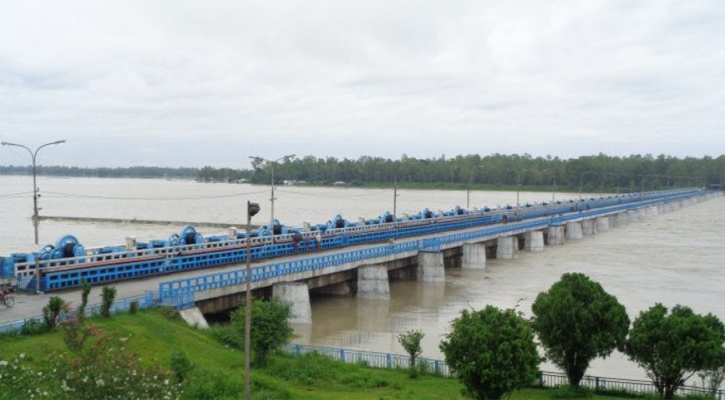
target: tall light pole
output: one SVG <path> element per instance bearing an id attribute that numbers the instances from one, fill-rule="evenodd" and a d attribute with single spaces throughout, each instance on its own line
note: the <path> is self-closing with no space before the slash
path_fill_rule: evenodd
<path id="1" fill-rule="evenodd" d="M 37 180 L 36 176 L 37 174 L 36 161 L 38 152 L 43 148 L 47 146 L 65 143 L 65 140 L 57 140 L 59 141 L 50 142 L 37 147 L 33 152 L 29 147 L 19 144 L 7 142 L 1 142 L 2 145 L 20 147 L 25 149 L 30 153 L 32 162 L 33 188 L 33 206 L 34 210 L 32 222 L 34 226 L 34 238 L 36 246 L 39 242 L 38 231 L 39 226 L 38 207 L 38 193 Z"/>
<path id="2" fill-rule="evenodd" d="M 250 235 L 251 229 L 251 218 L 260 211 L 260 206 L 256 203 L 248 201 L 247 206 L 246 244 L 246 268 L 245 285 L 246 289 L 245 314 L 245 343 L 244 341 L 245 373 L 244 383 L 245 389 L 245 399 L 249 400 L 251 397 L 250 383 L 251 365 L 251 313 L 252 309 L 251 294 L 251 239 Z"/>
<path id="3" fill-rule="evenodd" d="M 260 162 L 266 162 L 270 166 L 271 172 L 271 195 L 270 199 L 271 205 L 271 215 L 269 227 L 272 232 L 272 236 L 274 241 L 274 202 L 276 199 L 274 193 L 275 189 L 274 170 L 274 165 L 281 161 L 286 161 L 296 156 L 292 154 L 281 157 L 275 160 L 269 160 L 262 157 L 256 156 L 250 156 L 250 158 Z"/>
<path id="4" fill-rule="evenodd" d="M 585 171 L 580 174 L 579 191 L 579 200 L 583 199 L 582 198 L 583 181 L 583 177 L 586 175 L 591 174 L 595 174 L 595 172 L 593 171 Z"/>
<path id="5" fill-rule="evenodd" d="M 507 172 L 508 171 L 516 172 L 517 176 L 517 199 L 516 197 L 517 203 L 517 208 L 520 208 L 519 196 L 520 194 L 520 172 L 521 171 L 517 170 L 506 168 Z"/>

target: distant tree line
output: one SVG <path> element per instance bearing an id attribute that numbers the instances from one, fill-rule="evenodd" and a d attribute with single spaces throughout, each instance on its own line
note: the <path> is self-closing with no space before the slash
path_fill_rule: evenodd
<path id="1" fill-rule="evenodd" d="M 518 155 L 491 154 L 486 156 L 473 155 L 419 159 L 405 155 L 396 160 L 377 157 L 363 156 L 356 159 L 320 158 L 309 156 L 288 160 L 274 164 L 274 178 L 277 183 L 288 180 L 322 185 L 343 182 L 352 185 L 381 184 L 388 185 L 394 182 L 406 184 L 447 184 L 461 187 L 480 186 L 556 186 L 560 188 L 575 188 L 581 185 L 588 190 L 601 188 L 639 191 L 669 187 L 702 186 L 725 183 L 725 156 L 696 158 L 691 157 L 679 158 L 662 155 L 633 155 L 626 157 L 613 157 L 602 154 L 568 159 L 548 156 L 535 158 L 528 154 Z M 38 173 L 42 175 L 96 177 L 166 178 L 194 179 L 204 182 L 232 182 L 247 181 L 252 183 L 269 184 L 271 177 L 269 163 L 255 159 L 250 169 L 215 168 L 210 166 L 199 168 L 128 167 L 124 168 L 88 168 L 53 166 L 39 166 Z M 0 174 L 31 174 L 30 166 L 0 166 Z"/>
<path id="2" fill-rule="evenodd" d="M 364 156 L 357 159 L 318 158 L 308 156 L 275 164 L 274 171 L 275 181 L 291 180 L 304 181 L 317 184 L 330 184 L 339 180 L 354 185 L 372 183 L 448 183 L 463 186 L 473 185 L 496 186 L 542 186 L 577 187 L 581 184 L 589 189 L 600 187 L 645 190 L 668 187 L 699 186 L 725 183 L 725 156 L 696 158 L 689 157 L 682 159 L 668 156 L 634 155 L 626 157 L 613 157 L 602 154 L 565 160 L 555 157 L 533 157 L 527 154 L 521 155 L 492 154 L 487 156 L 473 155 L 420 159 L 404 155 L 398 160 Z M 251 171 L 205 168 L 200 169 L 199 179 L 206 181 L 221 181 L 245 178 L 254 183 L 270 183 L 270 167 L 268 163 L 254 162 Z"/>
<path id="3" fill-rule="evenodd" d="M 197 179 L 199 168 L 185 168 L 181 167 L 177 168 L 153 167 L 142 166 L 107 168 L 89 168 L 58 166 L 37 166 L 37 175 L 76 177 L 126 178 L 166 178 Z M 28 175 L 32 174 L 32 166 L 0 166 L 0 175 Z"/>

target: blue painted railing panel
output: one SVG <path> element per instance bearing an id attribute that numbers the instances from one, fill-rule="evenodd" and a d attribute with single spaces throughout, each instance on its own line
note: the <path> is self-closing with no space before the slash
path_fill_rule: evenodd
<path id="1" fill-rule="evenodd" d="M 246 262 L 246 249 L 233 249 L 195 255 L 169 256 L 153 260 L 94 267 L 44 272 L 41 282 L 41 290 L 49 291 L 79 286 L 82 278 L 96 284 L 100 283 L 180 271 L 197 268 L 202 268 Z M 319 247 L 324 249 L 344 246 L 382 241 L 393 238 L 401 238 L 469 228 L 489 224 L 502 216 L 498 214 L 454 221 L 440 222 L 433 220 L 429 223 L 409 227 L 362 233 L 345 233 L 339 236 L 323 238 Z M 603 209 L 595 208 L 571 214 L 572 209 L 577 210 L 584 203 L 570 204 L 563 204 L 559 207 L 548 210 L 547 214 L 554 215 L 547 220 L 551 224 L 559 224 L 572 220 L 626 209 L 643 207 L 652 204 L 674 201 L 701 193 L 698 191 L 684 191 L 664 198 L 662 194 L 611 200 L 598 200 L 591 203 L 596 207 L 619 205 Z M 298 254 L 302 250 L 318 248 L 317 241 L 301 242 L 297 250 L 291 242 L 256 246 L 252 248 L 252 259 L 268 258 L 289 254 Z M 481 232 L 481 236 L 510 232 L 517 216 L 515 210 L 511 210 L 508 224 L 496 226 Z M 539 210 L 528 212 L 524 210 L 519 217 L 538 215 L 545 216 L 543 211 Z M 433 247 L 424 246 L 423 251 L 433 251 Z M 554 216 L 556 212 L 569 212 L 561 216 Z"/>

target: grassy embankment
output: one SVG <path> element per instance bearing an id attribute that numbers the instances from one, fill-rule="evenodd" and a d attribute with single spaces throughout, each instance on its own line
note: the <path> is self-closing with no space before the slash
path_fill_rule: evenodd
<path id="1" fill-rule="evenodd" d="M 345 364 L 319 356 L 309 355 L 305 357 L 294 358 L 277 355 L 272 358 L 266 367 L 252 370 L 252 381 L 255 392 L 254 398 L 275 399 L 463 399 L 460 383 L 456 380 L 434 376 L 423 376 L 411 380 L 405 370 L 385 370 L 368 368 L 359 365 Z M 126 344 L 129 349 L 142 356 L 142 364 L 159 365 L 169 371 L 171 354 L 182 350 L 195 365 L 189 378 L 183 398 L 243 398 L 243 352 L 223 346 L 209 331 L 202 331 L 190 327 L 173 314 L 160 309 L 151 309 L 132 315 L 126 313 L 117 315 L 109 319 L 95 318 L 89 322 L 96 327 L 130 337 Z M 38 368 L 48 365 L 53 354 L 67 352 L 61 331 L 33 336 L 0 336 L 0 354 L 5 360 L 24 352 L 30 366 Z M 511 399 L 550 399 L 550 391 L 527 389 L 514 393 Z M 0 393 L 0 398 L 13 398 L 13 393 Z M 598 396 L 594 399 L 614 399 L 611 397 Z"/>

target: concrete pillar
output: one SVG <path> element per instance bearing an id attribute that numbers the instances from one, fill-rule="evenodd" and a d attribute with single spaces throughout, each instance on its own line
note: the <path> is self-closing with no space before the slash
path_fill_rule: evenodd
<path id="1" fill-rule="evenodd" d="M 273 297 L 276 297 L 285 302 L 291 304 L 292 308 L 292 315 L 289 322 L 293 324 L 312 324 L 310 302 L 308 286 L 305 282 L 282 282 L 273 285 L 272 291 Z"/>
<path id="2" fill-rule="evenodd" d="M 461 267 L 464 269 L 486 269 L 486 248 L 484 244 L 477 244 L 463 244 L 462 249 L 462 262 Z"/>
<path id="3" fill-rule="evenodd" d="M 622 211 L 617 214 L 617 222 L 618 226 L 622 226 L 627 225 L 630 221 L 630 216 L 628 212 L 626 211 Z"/>
<path id="4" fill-rule="evenodd" d="M 517 257 L 518 249 L 518 239 L 514 236 L 510 236 L 508 237 L 499 237 L 497 240 L 497 244 L 496 259 L 512 259 Z"/>
<path id="5" fill-rule="evenodd" d="M 666 212 L 665 209 L 665 205 L 661 203 L 657 205 L 657 210 L 658 214 L 662 214 Z"/>
<path id="6" fill-rule="evenodd" d="M 137 241 L 136 237 L 131 236 L 127 236 L 129 237 L 126 237 L 126 247 L 127 251 L 133 251 L 137 250 Z"/>
<path id="7" fill-rule="evenodd" d="M 565 227 L 562 225 L 553 225 L 548 227 L 547 238 L 548 244 L 551 246 L 557 245 L 561 245 L 565 244 Z"/>
<path id="8" fill-rule="evenodd" d="M 615 214 L 613 214 L 610 216 L 608 218 L 609 227 L 611 228 L 615 228 L 619 226 L 619 213 Z"/>
<path id="9" fill-rule="evenodd" d="M 639 209 L 636 209 L 636 215 L 638 220 L 644 220 L 646 217 L 646 213 L 645 209 L 641 208 L 637 208 Z"/>
<path id="10" fill-rule="evenodd" d="M 575 240 L 582 239 L 583 236 L 582 231 L 582 224 L 579 222 L 568 222 L 566 226 L 566 240 Z"/>
<path id="11" fill-rule="evenodd" d="M 532 252 L 540 252 L 544 250 L 544 242 L 543 231 L 533 231 L 525 233 L 525 249 Z"/>
<path id="12" fill-rule="evenodd" d="M 651 206 L 646 209 L 646 216 L 649 217 L 653 217 L 658 215 L 658 211 L 657 206 Z"/>
<path id="13" fill-rule="evenodd" d="M 357 282 L 358 284 L 357 297 L 359 298 L 376 299 L 390 299 L 390 294 L 387 265 L 379 264 L 377 265 L 364 265 L 359 267 L 357 271 L 358 278 Z"/>
<path id="14" fill-rule="evenodd" d="M 610 221 L 609 217 L 605 216 L 601 216 L 603 217 L 597 217 L 596 220 L 596 230 L 600 232 L 606 231 L 609 230 Z"/>
<path id="15" fill-rule="evenodd" d="M 636 210 L 628 210 L 627 213 L 628 221 L 631 222 L 636 222 L 638 219 L 638 214 Z"/>
<path id="16" fill-rule="evenodd" d="M 594 220 L 592 219 L 585 219 L 581 222 L 582 230 L 582 235 L 588 235 L 586 236 L 594 235 L 595 233 L 595 229 Z"/>
<path id="17" fill-rule="evenodd" d="M 186 309 L 180 311 L 179 314 L 184 321 L 189 325 L 201 329 L 208 329 L 209 326 L 204 316 L 198 307 L 195 307 Z"/>
<path id="18" fill-rule="evenodd" d="M 418 280 L 426 282 L 445 282 L 445 277 L 444 258 L 442 252 L 419 252 L 418 257 L 418 268 L 417 272 Z"/>

